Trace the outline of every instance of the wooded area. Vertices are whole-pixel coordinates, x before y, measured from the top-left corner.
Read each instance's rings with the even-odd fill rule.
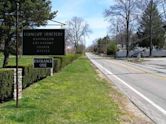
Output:
[[[166,1],[164,0],[117,0],[114,5],[110,6],[109,8],[105,10],[104,15],[104,16],[110,23],[109,31],[111,36],[108,37],[110,37],[109,41],[106,42],[105,38],[100,38],[94,41],[93,45],[88,48],[92,51],[99,53],[107,53],[109,52],[105,52],[110,49],[110,47],[115,48],[112,50],[116,50],[113,52],[115,55],[117,49],[117,45],[120,45],[118,49],[126,49],[126,57],[129,57],[129,52],[137,47],[139,47],[149,49],[149,56],[152,56],[152,50],[155,49],[166,49],[165,34],[166,29],[164,29],[166,24],[166,11],[165,9],[166,5]],[[112,43],[111,47],[109,44],[112,42]]]

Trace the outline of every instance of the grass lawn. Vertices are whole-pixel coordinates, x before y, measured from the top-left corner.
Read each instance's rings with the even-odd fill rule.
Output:
[[[19,60],[18,63],[19,61],[19,66],[32,65],[33,65],[33,58],[48,58],[48,57],[52,58],[52,56],[19,56]],[[17,65],[16,64],[16,57],[12,55],[11,56],[10,54],[9,59],[8,65],[13,66]],[[3,63],[3,55],[0,54],[0,67],[2,67]]]
[[[33,58],[35,58],[35,56],[23,56],[19,57],[19,63],[20,67],[22,65],[32,65],[33,63]],[[9,61],[8,65],[13,66],[17,65],[15,64],[16,60],[16,57],[12,55],[9,56]],[[3,56],[0,56],[0,67],[2,67],[3,63],[3,58],[4,60]]]
[[[60,72],[51,77],[49,77],[35,84],[28,88],[23,91],[23,97],[20,101],[20,108],[16,109],[14,101],[7,102],[0,105],[0,124],[60,124],[115,124],[119,123],[119,117],[121,114],[120,110],[117,104],[113,101],[109,95],[110,88],[107,83],[99,78],[90,63],[86,58],[81,58],[66,67]]]
[[[34,56],[22,56],[20,57],[19,58],[19,65],[26,65],[33,64],[33,60]],[[14,55],[10,55],[9,57],[9,61],[8,65],[14,65],[15,67],[16,57]],[[3,53],[0,52],[0,68],[2,68],[4,58]]]

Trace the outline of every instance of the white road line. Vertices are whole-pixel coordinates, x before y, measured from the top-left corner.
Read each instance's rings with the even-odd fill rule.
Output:
[[[104,71],[111,75],[115,78],[117,79],[126,86],[133,91],[138,95],[148,102],[157,109],[165,115],[166,115],[166,110],[165,110],[161,107],[149,99],[141,93],[132,87],[124,81],[115,75],[110,71],[98,63],[94,60],[89,57],[89,55],[87,55],[89,59],[90,59],[93,64],[95,64],[98,68],[103,69],[100,71]]]

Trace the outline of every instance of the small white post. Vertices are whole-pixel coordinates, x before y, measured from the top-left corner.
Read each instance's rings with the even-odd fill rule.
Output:
[[[18,71],[18,89],[19,87],[18,94],[18,98],[21,99],[22,97],[22,68],[19,68]],[[14,100],[16,100],[16,69],[14,69],[14,93],[13,91]]]
[[[50,76],[53,76],[53,68],[50,68]]]

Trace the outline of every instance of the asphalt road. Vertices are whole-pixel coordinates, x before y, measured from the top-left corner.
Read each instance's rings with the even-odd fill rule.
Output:
[[[104,73],[121,91],[127,95],[132,102],[150,118],[156,123],[159,124],[166,124],[166,72],[165,65],[166,59],[155,61],[157,59],[148,60],[140,64],[131,63],[126,61],[120,60],[116,60],[104,57],[97,56],[90,53],[86,54],[93,64],[98,67],[100,71]]]

